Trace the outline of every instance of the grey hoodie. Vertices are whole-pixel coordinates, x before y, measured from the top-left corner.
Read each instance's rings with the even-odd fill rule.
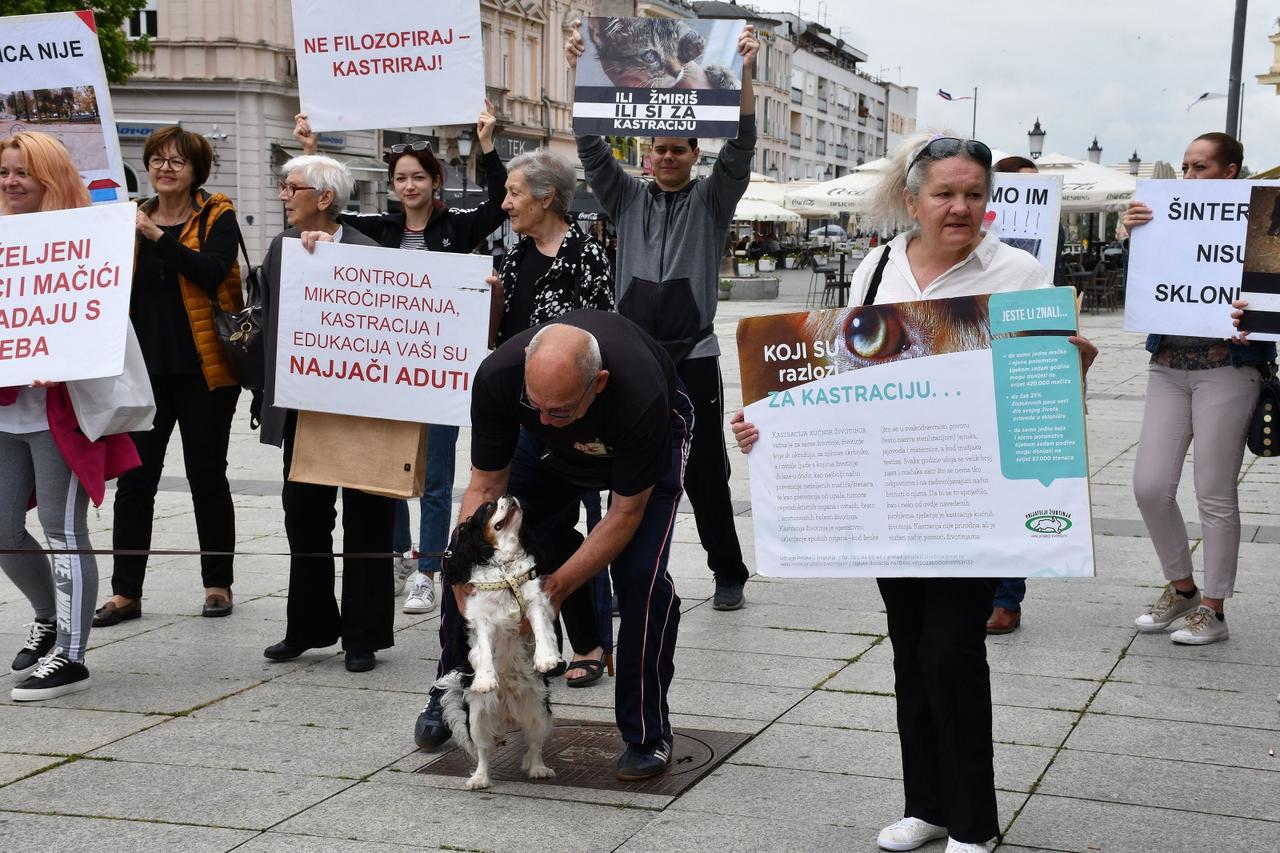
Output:
[[[590,185],[618,231],[618,248],[615,278],[619,313],[635,322],[667,348],[677,362],[685,358],[715,356],[720,352],[712,326],[717,306],[719,267],[737,203],[747,188],[756,139],[755,115],[741,115],[738,137],[723,146],[709,178],[696,180],[677,192],[662,192],[656,184],[627,175],[601,136],[579,136],[578,149]]]

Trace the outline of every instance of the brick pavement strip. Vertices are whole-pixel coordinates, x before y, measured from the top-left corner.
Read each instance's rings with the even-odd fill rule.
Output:
[[[283,559],[263,557],[238,561],[237,612],[228,620],[199,620],[199,569],[185,557],[154,561],[142,620],[91,634],[92,689],[59,702],[20,707],[0,700],[0,836],[4,850],[119,849],[375,851],[410,847],[432,849],[632,851],[872,850],[876,830],[901,812],[900,770],[893,728],[891,656],[873,583],[753,580],[746,611],[715,614],[697,544],[683,544],[672,560],[685,606],[671,707],[678,725],[731,729],[755,736],[728,761],[679,799],[607,796],[522,783],[476,795],[460,789],[462,780],[413,774],[426,760],[413,749],[411,731],[436,654],[436,618],[397,615],[396,644],[372,675],[349,675],[332,649],[281,666],[264,663],[259,649],[280,638],[287,573]],[[997,786],[1007,850],[1273,850],[1280,835],[1280,703],[1280,636],[1274,622],[1280,599],[1273,567],[1280,554],[1280,463],[1248,459],[1240,481],[1246,538],[1229,642],[1201,649],[1174,648],[1164,636],[1135,636],[1130,622],[1158,593],[1160,575],[1129,489],[1145,380],[1142,337],[1122,332],[1119,313],[1083,317],[1083,328],[1103,349],[1090,375],[1090,438],[1099,566],[1096,580],[1032,581],[1023,630],[989,645],[995,701]],[[234,427],[230,475],[237,485],[238,525],[245,550],[274,551],[286,548],[278,502],[279,452],[258,445],[241,411]],[[778,302],[722,302],[718,324],[731,407],[740,387],[732,334],[738,317],[799,309],[808,273],[786,272]],[[156,547],[186,547],[194,539],[176,435],[157,508]],[[611,691],[607,683],[581,691],[554,688],[559,716],[608,720]],[[16,650],[31,612],[16,589],[0,578],[0,652]],[[742,531],[750,533],[746,465],[736,464],[732,486]],[[111,496],[89,519],[96,543],[109,542]],[[1193,536],[1198,534],[1189,465],[1179,495]],[[697,543],[687,512],[678,521],[677,540]]]

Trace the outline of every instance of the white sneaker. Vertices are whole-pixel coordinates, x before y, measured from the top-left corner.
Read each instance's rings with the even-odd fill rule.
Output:
[[[405,614],[424,614],[433,611],[437,605],[434,577],[416,571],[411,579],[410,590],[402,609]]]
[[[947,828],[935,825],[913,817],[905,817],[895,823],[881,830],[877,838],[877,844],[882,850],[897,851],[908,851],[913,850],[932,840],[947,837]]]
[[[1183,627],[1171,634],[1172,643],[1188,645],[1205,645],[1228,639],[1228,630],[1225,618],[1220,618],[1212,608],[1201,604],[1186,620]]]
[[[945,853],[991,853],[995,845],[995,838],[985,843],[964,843],[948,838],[948,844]]]
[[[408,578],[417,571],[417,560],[412,549],[393,559],[393,597],[398,597],[404,592]]]
[[[1172,585],[1167,584],[1161,596],[1148,613],[1135,619],[1135,625],[1140,632],[1151,633],[1162,631],[1179,618],[1195,610],[1201,601],[1201,593],[1199,589],[1189,598],[1179,595]]]

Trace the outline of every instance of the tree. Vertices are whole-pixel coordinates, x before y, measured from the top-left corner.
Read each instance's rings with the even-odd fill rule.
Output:
[[[84,10],[89,8],[94,12],[100,48],[108,82],[115,84],[124,84],[136,69],[128,56],[129,49],[151,50],[147,38],[128,41],[124,28],[131,14],[142,9],[146,4],[146,0],[93,0],[89,2],[74,0],[0,0],[0,15],[7,16]]]

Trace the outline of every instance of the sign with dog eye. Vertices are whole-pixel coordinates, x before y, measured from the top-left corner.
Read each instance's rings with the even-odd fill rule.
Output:
[[[126,182],[113,111],[93,14],[90,10],[0,18],[0,141],[27,130],[52,135],[65,146],[96,204],[127,200]]]
[[[587,17],[582,29],[585,52],[577,61],[573,130],[580,134],[636,136],[710,137],[737,137],[743,61],[736,47],[746,21],[649,18]]]
[[[1240,298],[1246,237],[1250,218],[1250,196],[1254,187],[1280,187],[1278,181],[1215,180],[1174,181],[1166,180],[1139,180],[1134,198],[1150,207],[1153,219],[1132,229],[1128,273],[1126,283],[1124,329],[1151,334],[1197,336],[1224,339],[1234,334],[1231,302]]]
[[[793,577],[974,577],[1093,576],[1094,564],[1081,372],[1078,352],[1066,339],[1076,328],[1074,293],[1063,287],[750,318],[740,321],[737,334],[746,418],[761,435],[749,456],[757,562],[763,573]]]
[[[292,0],[294,36],[301,110],[317,131],[474,124],[485,102],[485,74],[478,0],[424,3],[420,0],[384,0],[361,4],[356,15],[349,0]],[[528,57],[511,55],[510,62],[529,62]]]
[[[470,425],[470,393],[475,372],[486,354],[491,292],[484,279],[492,270],[492,260],[483,256],[392,249],[348,244],[320,243],[309,254],[298,239],[285,239],[282,248],[274,405],[286,408],[434,424]]]

